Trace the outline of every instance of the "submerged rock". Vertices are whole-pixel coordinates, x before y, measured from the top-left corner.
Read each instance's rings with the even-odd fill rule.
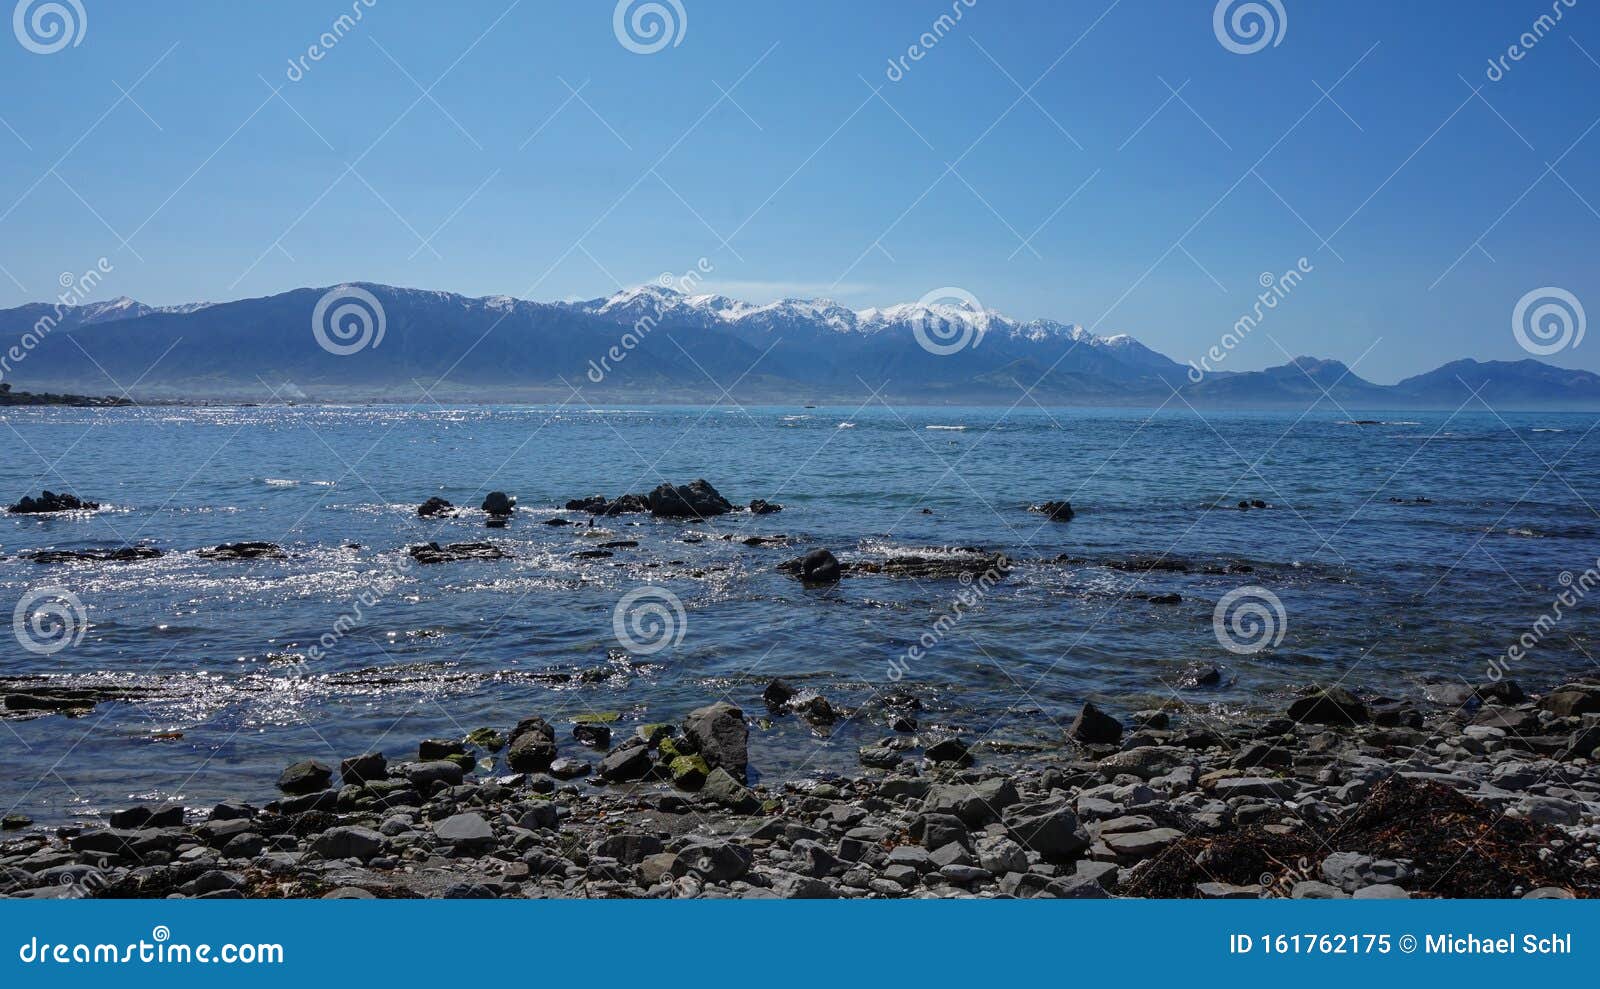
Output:
[[[280,546],[267,542],[239,542],[222,544],[197,550],[196,555],[201,558],[211,560],[286,559],[287,555]]]
[[[1031,506],[1029,510],[1046,515],[1050,520],[1063,522],[1072,520],[1075,513],[1069,501],[1049,501]]]
[[[783,511],[783,505],[769,502],[763,499],[754,499],[749,504],[748,508],[752,514],[761,515],[779,512]]]
[[[101,507],[99,503],[82,500],[70,494],[57,493],[45,489],[39,498],[25,496],[16,504],[9,507],[8,512],[16,514],[42,514],[75,511],[94,511]]]
[[[28,558],[37,563],[44,564],[54,564],[72,562],[133,562],[163,557],[163,551],[155,547],[145,546],[129,546],[111,550],[47,550],[34,552]]]
[[[427,499],[417,510],[418,516],[426,518],[437,517],[452,517],[455,513],[455,508],[451,502],[436,496]]]
[[[484,560],[496,560],[506,558],[506,554],[493,544],[485,542],[470,542],[454,543],[442,546],[435,542],[410,546],[408,552],[415,561],[421,564],[433,564],[473,559]]]
[[[791,574],[807,584],[826,584],[837,583],[842,575],[842,568],[836,557],[828,549],[820,549],[810,552],[805,556],[779,565],[779,570]]]

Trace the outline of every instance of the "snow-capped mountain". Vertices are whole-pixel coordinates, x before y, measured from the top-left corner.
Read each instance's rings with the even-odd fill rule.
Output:
[[[1305,404],[1330,389],[1339,403],[1408,407],[1446,402],[1458,389],[1438,372],[1389,387],[1365,382],[1336,362],[1303,359],[1259,373],[1213,372],[1194,384],[1183,366],[1125,334],[1098,336],[1077,323],[1023,320],[953,302],[913,303],[854,310],[827,299],[787,299],[761,304],[647,284],[588,301],[545,303],[500,296],[474,298],[446,292],[354,283],[229,302],[150,307],[125,297],[68,308],[38,303],[0,311],[0,353],[19,342],[22,360],[9,360],[3,376],[16,390],[102,392],[119,382],[139,382],[137,397],[263,398],[271,387],[315,399],[416,401],[421,381],[433,398],[714,402],[733,395],[738,402],[859,402],[873,388],[888,402],[1012,404],[1025,394],[1043,404],[1157,405],[1178,389],[1190,403],[1252,407]],[[1600,376],[1529,362],[1475,366],[1474,374],[1492,375],[1502,403],[1600,406]],[[336,319],[327,301],[359,294],[374,300],[382,318],[317,327],[315,318]]]

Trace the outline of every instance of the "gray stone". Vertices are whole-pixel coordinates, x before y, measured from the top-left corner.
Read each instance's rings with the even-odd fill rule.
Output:
[[[748,782],[748,731],[742,710],[726,702],[718,702],[691,712],[683,724],[684,732],[710,767],[723,769],[741,783]]]
[[[463,852],[473,853],[487,850],[495,845],[495,835],[489,823],[479,814],[469,812],[454,815],[433,824],[433,831],[439,841]]]
[[[314,838],[309,849],[325,859],[338,859],[353,858],[365,862],[381,854],[386,844],[384,836],[365,827],[353,826],[333,827]]]

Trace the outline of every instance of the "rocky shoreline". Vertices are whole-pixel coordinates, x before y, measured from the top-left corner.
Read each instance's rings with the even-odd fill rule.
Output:
[[[916,696],[898,689],[868,709],[842,712],[823,698],[776,681],[743,709],[723,700],[689,713],[680,724],[623,725],[615,715],[587,715],[559,727],[535,715],[504,732],[482,728],[461,739],[424,739],[406,762],[367,752],[332,767],[307,759],[284,770],[276,798],[258,805],[232,800],[209,809],[136,805],[92,824],[42,829],[13,814],[0,847],[0,894],[24,898],[122,897],[1013,898],[1195,897],[1208,898],[1588,897],[1600,889],[1600,682],[1578,682],[1529,698],[1511,681],[1466,687],[1428,707],[1314,687],[1282,713],[1220,724],[1183,703],[1136,713],[1126,725],[1088,703],[1055,749],[1006,766],[983,745],[918,731]],[[891,733],[861,750],[861,773],[749,782],[748,730],[759,714],[823,723],[861,718]]]

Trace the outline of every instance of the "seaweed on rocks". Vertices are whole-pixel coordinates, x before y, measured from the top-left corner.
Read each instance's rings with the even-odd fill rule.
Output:
[[[1547,824],[1512,816],[1436,782],[1413,780],[1395,773],[1379,783],[1365,801],[1332,826],[1306,826],[1290,831],[1251,825],[1213,836],[1190,835],[1136,870],[1123,892],[1127,895],[1160,898],[1194,898],[1200,883],[1261,884],[1274,887],[1320,876],[1320,862],[1331,853],[1345,851],[1410,862],[1416,873],[1415,891],[1418,895],[1453,898],[1501,898],[1519,896],[1538,888],[1560,888],[1584,897],[1600,893],[1599,877],[1585,873],[1571,858],[1556,851],[1569,841],[1562,832]]]

